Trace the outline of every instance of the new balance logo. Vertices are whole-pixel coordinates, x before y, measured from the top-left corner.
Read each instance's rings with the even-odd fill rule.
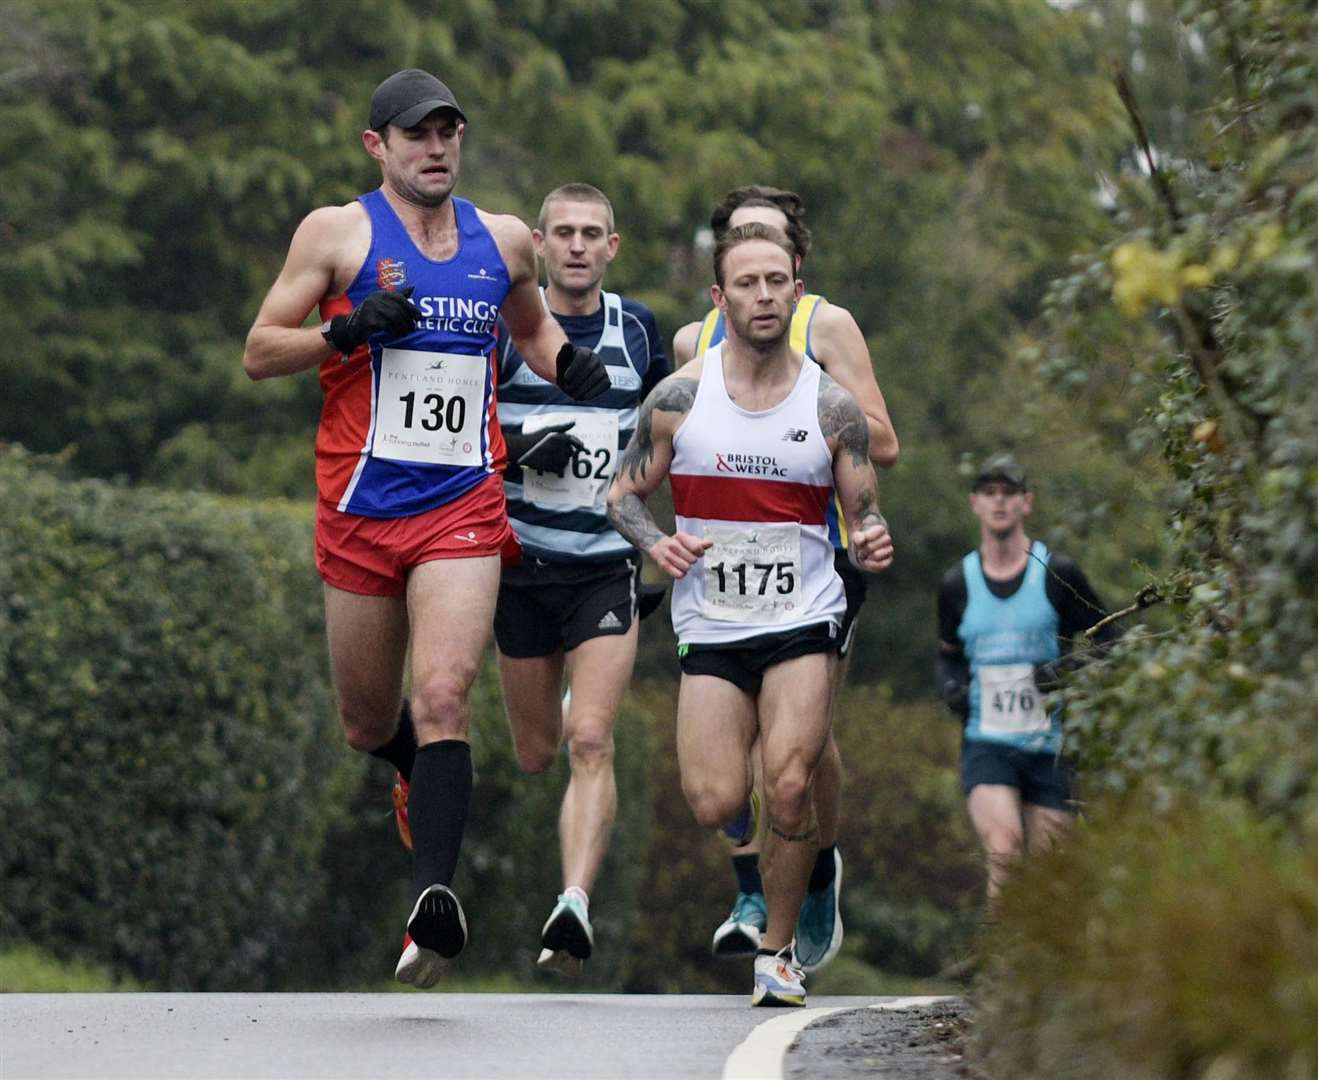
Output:
[[[808,436],[808,431],[801,429],[797,429],[789,428],[782,437],[782,441],[790,441],[798,443],[804,442]]]
[[[603,630],[612,629],[619,629],[622,625],[621,621],[613,611],[609,611],[602,617],[596,627]]]

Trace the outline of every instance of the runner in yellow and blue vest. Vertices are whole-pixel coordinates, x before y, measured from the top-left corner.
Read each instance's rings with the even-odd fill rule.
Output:
[[[877,467],[888,468],[896,462],[899,446],[873,368],[866,341],[850,312],[817,294],[804,294],[796,306],[789,329],[791,348],[811,358],[857,400],[869,424],[870,458]],[[814,800],[819,826],[819,851],[796,929],[796,960],[807,973],[832,960],[841,944],[843,930],[838,905],[843,864],[836,843],[840,806],[841,762],[831,733],[815,779]],[[728,957],[754,954],[766,924],[763,889],[758,863],[757,823],[759,792],[724,830],[733,844],[732,860],[738,891],[730,914],[713,934],[713,954]],[[811,241],[801,197],[793,192],[758,185],[734,189],[715,208],[709,221],[716,241],[731,228],[757,221],[784,232],[795,251],[798,277]],[[829,533],[835,549],[835,564],[845,586],[847,603],[840,634],[834,694],[845,679],[857,616],[866,594],[865,581],[848,560],[846,529],[834,502],[828,512]],[[704,319],[685,325],[674,338],[675,368],[701,355],[724,339],[724,316],[715,308]]]

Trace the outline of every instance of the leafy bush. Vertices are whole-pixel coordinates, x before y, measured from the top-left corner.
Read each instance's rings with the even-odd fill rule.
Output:
[[[309,520],[304,509],[135,490],[94,481],[66,482],[18,449],[0,453],[0,772],[7,778],[0,793],[1,940],[33,942],[65,959],[78,956],[174,989],[260,988],[282,968],[284,941],[320,885],[317,864],[322,838],[354,770],[332,718],[318,587],[310,559]]]
[[[1052,291],[1054,330],[1045,376],[1094,378],[1123,353],[1150,390],[1147,419],[1132,441],[1160,443],[1169,479],[1164,501],[1175,566],[1152,584],[1172,616],[1161,630],[1134,627],[1106,661],[1082,671],[1065,693],[1069,735],[1084,762],[1091,792],[1107,793],[1091,814],[1095,827],[1059,852],[1025,867],[1004,893],[981,994],[980,1045],[991,1069],[1021,1077],[1313,1077],[1318,1069],[1314,972],[1318,951],[1318,413],[1318,135],[1313,94],[1318,13],[1312,6],[1230,0],[1185,4],[1185,42],[1216,57],[1221,68],[1216,100],[1176,156],[1140,147],[1150,172],[1121,180],[1120,238]],[[1140,106],[1122,75],[1117,83],[1141,142]]]
[[[1064,850],[1027,862],[1007,883],[1001,899],[1008,916],[989,931],[984,942],[987,967],[977,998],[976,1049],[991,1075],[1043,1080],[1122,1077],[1126,1080],[1166,1080],[1181,1077],[1312,1077],[1318,1074],[1318,981],[1318,843],[1299,847],[1285,841],[1242,806],[1191,806],[1157,820],[1137,805],[1104,804]]]
[[[1177,625],[1170,634],[1135,634],[1110,665],[1077,682],[1068,705],[1076,740],[1108,790],[1123,791],[1151,779],[1164,804],[1182,790],[1245,798],[1260,812],[1318,826],[1318,702],[1318,398],[1318,138],[1312,120],[1313,43],[1318,17],[1312,10],[1238,0],[1222,5],[1193,5],[1197,29],[1231,67],[1210,122],[1230,135],[1186,147],[1196,162],[1174,174],[1157,173],[1163,201],[1139,207],[1140,191],[1131,178],[1127,233],[1095,264],[1055,291],[1058,307],[1097,303],[1096,289],[1110,289],[1115,307],[1131,317],[1156,312],[1158,323],[1128,322],[1124,340],[1159,377],[1157,397],[1149,404],[1148,429],[1161,440],[1171,479],[1167,500],[1177,566],[1157,587],[1172,603]],[[1087,361],[1066,353],[1067,336],[1053,366],[1083,368]],[[1120,335],[1122,330],[1102,322],[1103,334]]]

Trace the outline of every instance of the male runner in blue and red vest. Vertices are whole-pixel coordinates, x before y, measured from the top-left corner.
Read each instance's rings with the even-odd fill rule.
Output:
[[[467,118],[448,87],[430,73],[408,68],[385,79],[373,93],[363,147],[381,166],[382,186],[347,205],[318,208],[297,227],[285,262],[248,335],[243,368],[255,380],[319,368],[324,404],[316,444],[316,560],[323,583],[331,664],[341,723],[350,746],[391,761],[410,782],[408,811],[415,856],[415,901],[395,974],[401,982],[430,986],[467,942],[465,913],[451,887],[472,790],[468,696],[490,633],[500,573],[500,551],[510,534],[499,470],[506,452],[493,407],[495,325],[502,316],[527,364],[574,399],[591,400],[610,388],[603,364],[590,350],[573,347],[540,301],[530,229],[514,216],[488,214],[454,194]],[[401,685],[410,645],[411,709],[400,714]],[[320,327],[302,325],[317,304],[324,322]]]

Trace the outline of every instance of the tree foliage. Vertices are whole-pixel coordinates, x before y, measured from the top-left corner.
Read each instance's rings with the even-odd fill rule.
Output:
[[[1314,1070],[1312,967],[1318,944],[1313,851],[1318,826],[1318,358],[1318,96],[1318,13],[1312,5],[1229,0],[1182,4],[1184,47],[1214,66],[1209,105],[1179,129],[1145,106],[1141,83],[1120,61],[1113,71],[1144,166],[1117,178],[1119,234],[1051,290],[1053,332],[1043,369],[1052,377],[1086,384],[1125,364],[1145,415],[1131,438],[1160,449],[1168,478],[1164,514],[1171,566],[1149,582],[1169,610],[1161,626],[1135,628],[1104,663],[1085,669],[1065,693],[1070,734],[1086,765],[1096,827],[1067,850],[1023,874],[1004,895],[999,924],[988,937],[981,1050],[993,1070],[1022,1077],[1076,1076],[1313,1076]]]
[[[371,88],[387,73],[411,63],[441,72],[471,115],[460,191],[483,206],[532,219],[546,190],[572,179],[596,183],[614,199],[623,243],[607,283],[650,303],[667,335],[708,307],[709,251],[698,236],[713,203],[735,184],[766,181],[803,192],[818,243],[805,272],[810,286],[849,308],[867,333],[907,456],[883,487],[901,553],[862,634],[854,671],[863,681],[892,680],[903,698],[925,691],[933,635],[929,584],[971,541],[957,464],[1005,445],[1034,448],[1024,412],[1063,413],[1051,388],[1011,370],[1011,355],[1035,317],[1045,284],[1105,220],[1093,198],[1095,169],[1110,167],[1122,148],[1112,100],[1093,64],[1093,35],[1082,16],[1029,0],[837,3],[670,0],[649,4],[452,1],[439,12],[392,0],[341,3],[151,0],[0,0],[6,26],[0,87],[0,231],[6,238],[0,330],[10,347],[12,392],[0,406],[0,435],[46,453],[70,446],[79,472],[238,494],[310,494],[310,439],[320,399],[313,374],[250,386],[237,365],[243,336],[299,218],[317,205],[347,201],[379,180],[358,141]],[[1123,520],[1121,469],[1094,470],[1083,432],[1068,432],[1052,522],[1085,541]],[[1098,561],[1099,582],[1129,584],[1119,544]],[[1109,515],[1065,516],[1091,505],[1115,507]]]

